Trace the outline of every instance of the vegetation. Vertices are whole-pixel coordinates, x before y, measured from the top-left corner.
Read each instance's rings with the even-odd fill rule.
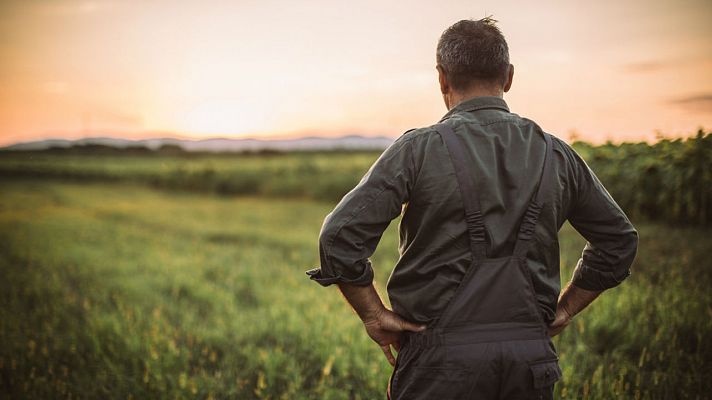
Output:
[[[318,263],[316,239],[322,220],[334,203],[297,199],[242,198],[159,191],[140,185],[121,183],[87,184],[17,179],[0,181],[0,379],[0,398],[118,398],[382,399],[390,369],[379,348],[369,340],[356,317],[334,288],[323,288],[308,280],[303,271]],[[702,228],[679,228],[638,222],[642,247],[629,280],[603,295],[555,340],[565,375],[556,388],[557,398],[632,399],[706,398],[712,391],[712,312],[712,273],[708,259],[710,232]],[[396,220],[387,231],[373,260],[380,290],[397,258]],[[562,279],[567,281],[584,242],[568,225],[561,231]]]
[[[0,152],[0,380],[0,398],[112,398],[365,399],[382,398],[391,369],[377,346],[366,336],[359,321],[334,288],[325,289],[308,280],[304,271],[318,264],[317,236],[323,220],[338,199],[355,185],[378,156],[378,152],[201,154],[188,153],[169,147],[155,151],[139,148],[123,150],[92,146],[74,149],[33,152]],[[694,139],[600,146],[573,144],[640,229],[641,247],[629,280],[601,297],[555,340],[565,377],[556,385],[557,399],[634,399],[710,398],[712,366],[712,269],[709,261],[712,176],[712,135],[701,132]],[[393,221],[373,258],[377,284],[381,292],[397,256],[397,223]],[[568,224],[560,234],[562,282],[566,282],[585,242]]]
[[[19,152],[0,152],[0,176],[10,177],[53,178],[66,180],[103,182],[108,181],[138,183],[157,188],[228,195],[255,195],[273,197],[308,198],[321,200],[336,201],[357,184],[361,177],[379,154],[375,152],[308,152],[280,153],[276,152],[207,154],[203,153],[139,153],[132,151],[117,151],[108,153],[39,151]]]
[[[76,148],[41,151],[0,151],[0,176],[57,178],[82,181],[117,181],[139,183],[159,188],[230,195],[255,195],[273,197],[308,198],[321,201],[337,201],[355,185],[378,156],[379,152],[306,152],[284,153],[272,151],[253,153],[188,153],[170,146],[154,151],[138,148],[116,149],[105,146],[80,146]],[[654,144],[640,143],[608,144],[595,146],[582,142],[574,142],[574,147],[590,165],[613,196],[631,217],[658,220],[673,223],[708,225],[712,222],[712,134],[700,130],[695,138],[670,140],[664,139]]]
[[[712,221],[712,134],[699,130],[696,137],[688,139],[663,139],[652,145],[645,143],[625,143],[621,145],[607,144],[595,147],[582,142],[573,143],[575,148],[589,164],[619,204],[632,216],[665,221],[671,223],[689,223],[708,226]]]

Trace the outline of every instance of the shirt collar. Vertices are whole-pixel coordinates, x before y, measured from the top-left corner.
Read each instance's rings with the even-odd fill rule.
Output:
[[[499,109],[508,112],[510,111],[506,103],[503,98],[495,96],[477,96],[463,101],[451,109],[441,118],[440,122],[444,121],[456,113],[463,112],[470,112],[483,109]]]

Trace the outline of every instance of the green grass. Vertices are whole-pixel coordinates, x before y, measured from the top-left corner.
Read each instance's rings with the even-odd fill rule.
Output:
[[[136,183],[157,188],[227,195],[257,195],[276,198],[290,197],[335,202],[356,185],[380,152],[372,151],[225,153],[195,153],[172,150],[152,151],[145,148],[124,150],[103,146],[81,146],[43,151],[14,151],[0,150],[0,177],[23,177],[60,179],[76,181],[116,181]],[[595,146],[582,142],[573,143],[574,148],[592,168],[608,190],[629,216],[639,219],[712,227],[712,133],[700,129],[695,137],[671,140],[663,139],[653,144],[643,143],[604,144]]]
[[[200,153],[162,154],[103,154],[99,153],[71,154],[44,152],[0,152],[0,176],[62,179],[77,182],[104,182],[109,181],[134,183],[157,188],[226,195],[257,195],[271,197],[311,198],[317,200],[336,201],[356,185],[369,166],[376,160],[381,152],[306,152],[251,154],[206,154]]]
[[[304,271],[318,263],[317,237],[323,218],[334,203],[254,197],[221,197],[192,193],[164,192],[133,184],[87,184],[11,179],[0,184],[0,398],[117,398],[381,399],[391,370],[379,348],[368,339],[358,320],[334,287],[322,288],[307,279]],[[555,340],[565,375],[556,390],[559,398],[639,398],[643,399],[710,398],[712,369],[712,266],[708,254],[712,241],[708,230],[638,223],[642,244],[630,278],[619,287],[604,294]],[[397,258],[397,223],[393,221],[373,258],[378,286],[382,288]],[[562,280],[567,281],[584,242],[568,225],[561,232]]]

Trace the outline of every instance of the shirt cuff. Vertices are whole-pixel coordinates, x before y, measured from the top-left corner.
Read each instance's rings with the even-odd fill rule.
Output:
[[[310,278],[310,279],[315,281],[321,285],[326,287],[335,283],[344,283],[359,286],[368,286],[373,282],[374,274],[372,267],[367,264],[362,275],[354,279],[349,279],[342,276],[326,276],[321,268],[316,267],[305,272]]]
[[[584,264],[583,259],[579,259],[578,263],[574,271],[572,279],[572,283],[576,286],[585,290],[598,291],[609,289],[619,285],[621,283],[631,274],[630,269],[626,269],[621,276],[620,272],[617,274],[611,271],[600,271]]]

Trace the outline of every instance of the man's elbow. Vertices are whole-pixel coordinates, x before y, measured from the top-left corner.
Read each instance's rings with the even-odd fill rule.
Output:
[[[616,274],[617,275],[615,287],[631,275],[631,267],[637,254],[639,238],[637,230],[631,226],[631,230],[622,238],[621,247],[620,261],[618,264],[620,267]]]
[[[588,290],[595,290],[600,291],[610,289],[619,285],[631,275],[631,266],[636,256],[638,247],[638,234],[631,224],[631,228],[617,235],[613,246],[597,248],[588,243],[583,255],[575,269],[572,281],[576,286]]]
[[[336,235],[336,231],[330,226],[325,224],[319,234],[318,241],[320,252],[323,256],[327,255]]]
[[[628,268],[632,265],[635,258],[637,254],[638,249],[639,239],[638,231],[631,225],[631,230],[627,234],[624,239],[625,246],[623,246],[624,250],[624,263]]]

